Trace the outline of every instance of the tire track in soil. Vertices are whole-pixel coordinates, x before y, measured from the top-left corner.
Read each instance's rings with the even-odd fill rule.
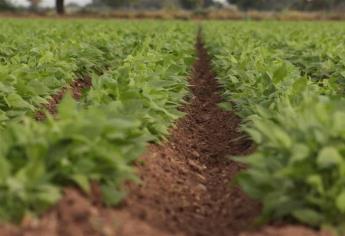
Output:
[[[142,186],[131,185],[125,208],[134,216],[157,228],[174,234],[179,233],[186,235],[210,235],[215,236],[228,235],[226,236],[237,235],[244,229],[248,229],[260,210],[259,204],[248,198],[237,186],[230,187],[233,179],[244,167],[228,159],[227,155],[245,155],[253,150],[252,143],[243,136],[239,131],[240,120],[234,113],[221,110],[217,104],[222,101],[220,94],[221,89],[211,70],[210,59],[199,35],[196,46],[198,58],[194,64],[190,84],[192,94],[188,104],[182,110],[187,114],[178,121],[167,142],[160,146],[156,145],[151,146],[147,154],[142,159],[145,163],[138,168],[142,181]]]

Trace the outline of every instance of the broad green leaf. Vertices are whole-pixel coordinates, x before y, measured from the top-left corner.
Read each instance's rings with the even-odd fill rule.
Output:
[[[33,110],[33,106],[28,103],[19,95],[15,93],[12,93],[5,98],[5,99],[8,106],[12,108],[26,108],[32,110]]]
[[[37,196],[36,196],[39,201],[49,205],[56,203],[61,197],[60,189],[58,187],[50,185],[42,185],[44,186],[39,186],[37,194]]]
[[[341,211],[339,212],[345,213],[345,191],[344,191],[340,193],[341,194],[337,196],[336,200],[336,204],[337,208]]]
[[[292,147],[291,160],[292,162],[296,162],[305,160],[309,156],[310,152],[310,150],[308,146],[303,144],[298,143]]]
[[[304,223],[309,224],[315,226],[319,226],[319,224],[323,221],[323,217],[322,214],[310,209],[298,209],[300,210],[296,210],[292,213],[295,218],[300,221]]]
[[[71,178],[81,189],[87,193],[91,192],[90,191],[90,185],[88,177],[84,175],[80,174],[76,174],[72,176],[71,177]]]
[[[336,165],[339,165],[343,160],[342,156],[340,154],[336,148],[332,147],[324,147],[319,153],[317,157],[317,163],[320,167],[324,168]]]

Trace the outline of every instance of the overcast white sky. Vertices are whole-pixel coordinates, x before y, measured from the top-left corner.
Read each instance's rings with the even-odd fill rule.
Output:
[[[65,4],[72,3],[76,3],[81,5],[85,5],[91,2],[93,0],[65,0]],[[27,0],[9,0],[12,2],[16,4],[24,6],[28,6],[29,5]],[[42,6],[54,6],[55,2],[55,0],[42,0]],[[214,0],[220,2],[224,2],[227,0]]]
[[[91,0],[65,0],[66,5],[67,4],[72,2],[75,3],[82,5],[84,5],[91,2]],[[19,5],[25,6],[29,5],[27,0],[9,0],[12,2]],[[55,0],[42,0],[42,6],[54,6],[55,4]]]

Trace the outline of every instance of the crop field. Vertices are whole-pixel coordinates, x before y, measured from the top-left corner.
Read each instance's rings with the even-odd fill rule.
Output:
[[[34,19],[28,20],[4,19],[0,24],[0,235],[92,236],[96,235],[137,236],[226,236],[308,236],[345,235],[345,24],[330,22],[257,22],[205,21],[201,22],[167,21],[62,20]]]

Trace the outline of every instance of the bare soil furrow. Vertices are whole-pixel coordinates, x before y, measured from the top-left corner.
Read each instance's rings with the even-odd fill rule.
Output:
[[[322,232],[318,233],[304,227],[288,226],[267,226],[255,232],[245,232],[251,229],[256,217],[260,212],[260,205],[255,201],[248,198],[234,182],[236,175],[246,167],[229,159],[231,155],[241,156],[253,152],[254,146],[239,129],[241,121],[233,112],[226,112],[217,106],[222,100],[221,94],[222,89],[217,82],[211,68],[210,59],[199,35],[196,45],[197,55],[189,81],[191,94],[186,103],[181,109],[187,114],[177,121],[166,141],[161,144],[151,144],[145,153],[136,164],[137,173],[141,180],[140,184],[134,183],[128,183],[124,186],[129,194],[119,208],[103,207],[100,200],[101,194],[97,184],[93,184],[91,194],[87,196],[74,188],[66,188],[64,196],[59,203],[39,219],[31,218],[24,219],[20,226],[15,226],[7,224],[0,227],[0,235],[52,236],[154,236],[217,236],[256,235],[260,236],[321,235],[329,235]],[[91,87],[91,78],[84,80],[76,80],[71,86],[73,97],[80,100],[83,90]],[[43,108],[48,110],[52,115],[57,113],[57,105],[63,98],[67,88],[63,88]],[[46,117],[40,110],[35,116],[39,121]]]
[[[234,185],[230,187],[233,183],[234,177],[244,167],[230,160],[228,155],[243,155],[249,153],[252,149],[252,145],[239,130],[240,120],[234,113],[223,111],[218,105],[222,100],[220,95],[221,90],[211,70],[209,57],[199,36],[196,47],[198,57],[193,68],[193,72],[190,79],[190,86],[192,95],[188,103],[182,110],[187,114],[176,123],[167,142],[160,145],[153,145],[143,158],[143,164],[137,167],[142,181],[141,185],[131,185],[125,207],[132,215],[146,222],[159,229],[174,233],[182,233],[186,235],[237,235],[242,230],[249,227],[259,212],[260,208],[256,202],[248,198],[239,188]]]
[[[81,97],[84,89],[89,89],[92,85],[92,81],[91,77],[87,76],[83,78],[74,80],[70,85],[69,87],[64,87],[60,89],[57,93],[53,94],[46,104],[42,104],[41,108],[35,113],[35,116],[36,120],[41,121],[45,119],[46,118],[45,111],[47,111],[51,114],[53,115],[57,114],[57,109],[58,105],[61,101],[68,90],[70,90],[72,95],[74,99],[79,100]]]

